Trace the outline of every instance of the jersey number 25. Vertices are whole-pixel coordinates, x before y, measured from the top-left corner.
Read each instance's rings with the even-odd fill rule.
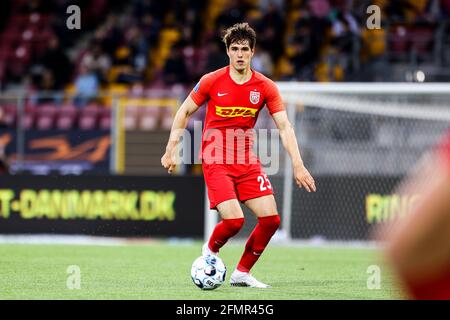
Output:
[[[266,174],[260,176],[259,177],[258,175],[257,180],[260,184],[260,191],[266,191],[268,189],[272,189],[272,188],[271,184]]]

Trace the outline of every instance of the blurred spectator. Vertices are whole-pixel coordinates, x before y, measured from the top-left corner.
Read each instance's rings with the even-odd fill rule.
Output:
[[[407,20],[413,20],[419,12],[411,0],[392,0],[387,2],[385,9],[386,12],[392,21],[397,22],[404,22]]]
[[[119,83],[131,85],[137,82],[152,86],[161,82],[161,73],[167,76],[165,84],[177,82],[188,83],[198,75],[228,63],[220,44],[211,42],[225,28],[237,22],[248,21],[258,34],[258,47],[254,61],[254,68],[268,74],[272,73],[275,80],[282,79],[302,79],[310,81],[325,79],[332,81],[342,78],[338,73],[344,72],[344,79],[366,81],[374,78],[368,73],[360,72],[360,68],[380,73],[380,65],[386,61],[408,63],[432,62],[442,68],[447,62],[448,40],[450,32],[450,0],[357,0],[303,0],[299,1],[273,0],[235,0],[212,4],[207,1],[179,0],[170,1],[134,0],[120,5],[108,0],[81,0],[83,17],[91,19],[90,25],[83,25],[82,30],[68,32],[60,12],[66,8],[67,0],[28,0],[16,2],[0,1],[0,30],[2,41],[0,48],[0,80],[3,88],[8,88],[8,84],[17,84],[38,70],[39,80],[34,82],[36,87],[60,90],[73,78],[73,70],[78,70],[81,63],[95,73],[101,85]],[[367,18],[366,8],[373,3],[381,7],[383,28],[370,30],[364,26]],[[21,34],[36,34],[36,38],[26,40],[17,47]],[[85,54],[80,54],[87,39],[91,45]],[[42,75],[42,68],[49,69],[52,75]],[[178,43],[178,47],[171,50],[173,43]],[[71,62],[68,56],[78,58]],[[444,57],[437,61],[432,57]],[[37,29],[35,33],[25,31]]]
[[[311,11],[312,16],[316,17],[317,18],[325,18],[330,14],[331,8],[330,4],[328,0],[309,0],[308,4]]]
[[[113,82],[121,83],[126,84],[133,84],[131,83],[142,81],[142,74],[136,71],[133,66],[133,58],[131,50],[127,45],[123,45],[118,47],[115,53],[114,60],[114,65],[112,69],[111,67],[109,80]]]
[[[301,73],[303,68],[313,64],[313,63],[317,58],[317,49],[312,47],[313,37],[312,35],[313,33],[312,27],[310,22],[311,16],[307,9],[303,8],[299,13],[300,17],[295,26],[296,31],[294,36],[293,43],[288,44],[294,47],[292,48],[293,52],[292,59],[298,73]]]
[[[82,107],[95,99],[98,93],[99,83],[98,79],[96,75],[93,71],[88,69],[83,63],[80,67],[80,72],[75,81],[76,93],[74,99],[74,104],[79,107]]]
[[[139,18],[143,15],[150,13],[156,17],[164,17],[167,12],[172,4],[172,1],[166,1],[144,0],[133,0],[133,16]]]
[[[266,51],[269,52],[273,60],[273,61],[277,61],[284,52],[284,38],[279,36],[284,33],[284,25],[283,20],[284,20],[278,7],[271,3],[270,3],[266,13],[265,11],[261,20],[261,27],[258,31],[258,38],[262,48]]]
[[[5,153],[6,144],[9,142],[9,138],[3,139],[4,138],[0,139],[0,175],[7,174],[9,171],[9,167],[7,159]],[[2,107],[0,107],[0,129],[4,129],[8,127],[4,120],[4,112]]]
[[[36,0],[29,0],[27,1],[22,1],[22,3],[20,7],[19,12],[23,14],[38,13],[43,14],[51,12],[52,1]]]
[[[285,1],[283,0],[260,0],[258,1],[259,9],[265,12],[266,11],[272,6],[274,6],[279,10],[280,10],[284,9],[284,5]]]
[[[125,36],[125,40],[127,44],[130,49],[132,64],[137,73],[142,73],[145,69],[147,65],[147,60],[149,45],[146,39],[141,31],[138,27],[134,26],[127,31]]]
[[[63,94],[57,89],[59,89],[56,83],[54,75],[50,69],[43,69],[42,72],[36,74],[33,79],[34,83],[34,89],[35,93],[31,95],[31,101],[33,104],[37,104],[54,103],[59,104],[62,102]]]
[[[354,41],[354,37],[358,35],[360,31],[358,26],[358,22],[351,12],[348,1],[340,1],[339,6],[333,9],[331,17],[331,27],[333,40],[331,44],[340,49],[340,51],[350,54],[352,53]]]
[[[4,26],[5,26],[10,14],[11,14],[10,9],[11,11],[11,2],[9,1],[0,1],[0,30],[2,30]]]
[[[63,89],[70,79],[72,74],[72,65],[69,59],[62,48],[61,49],[59,39],[57,36],[53,36],[49,42],[49,46],[43,55],[41,59],[43,66],[49,70],[52,74],[54,79],[54,89],[59,90]]]
[[[312,31],[310,35],[311,37],[310,42],[310,47],[313,52],[312,53],[313,56],[318,57],[321,49],[322,49],[324,44],[329,40],[329,29],[331,24],[329,18],[331,12],[331,8],[329,4],[328,0],[311,0],[308,2],[311,14],[305,23],[309,23]]]
[[[175,44],[171,49],[169,57],[166,61],[165,65],[163,69],[163,78],[166,85],[173,85],[179,83],[186,84],[190,81],[186,65],[182,56],[181,46],[179,44]]]
[[[278,6],[277,6],[271,2],[270,3],[262,18],[262,22],[265,27],[269,26],[274,29],[275,34],[279,35],[283,34],[284,24],[283,20],[284,20]],[[282,37],[277,37],[280,38]]]
[[[255,53],[252,59],[252,65],[253,69],[264,74],[265,75],[269,77],[272,77],[273,71],[273,66],[271,57],[269,53],[265,50],[260,47],[257,42],[255,49]]]
[[[120,22],[118,15],[113,14],[109,14],[105,20],[105,23],[97,28],[94,33],[94,41],[101,43],[102,49],[108,56],[113,57],[117,49],[121,44],[123,40],[123,27]]]
[[[205,72],[210,72],[216,70],[225,66],[229,64],[229,59],[224,49],[223,50],[224,43],[223,45],[221,41],[215,40],[217,41],[210,41],[208,44],[208,54],[206,68]]]
[[[279,62],[278,65],[278,72],[277,76],[280,81],[291,81],[296,80],[295,70],[295,66],[294,65],[288,58],[284,57],[282,57]]]
[[[222,12],[217,18],[215,24],[219,30],[223,30],[235,24],[243,21],[243,19],[250,7],[245,1],[233,0],[228,2],[225,8]]]
[[[4,155],[0,155],[0,175],[4,175],[9,173],[9,166],[8,161]]]
[[[295,78],[299,81],[314,81],[313,66],[312,62],[317,58],[311,55],[311,51],[309,47],[309,37],[304,37],[304,42],[294,42],[290,47],[291,53],[290,60],[294,67],[295,71]]]
[[[303,68],[309,66],[313,68],[316,63],[320,58],[324,47],[329,40],[329,31],[331,24],[329,18],[331,12],[331,8],[327,0],[311,0],[301,11],[300,19],[296,22],[295,29],[299,30],[294,40],[301,45],[294,49],[295,53],[293,60],[297,73],[303,73]]]
[[[83,57],[81,63],[84,66],[89,70],[96,74],[97,77],[101,83],[106,83],[107,79],[107,75],[109,70],[111,66],[111,60],[109,56],[104,53],[101,43],[96,41],[91,44],[91,50],[86,53]]]
[[[142,31],[144,36],[148,41],[150,43],[156,43],[158,39],[160,30],[161,30],[161,24],[159,20],[155,19],[153,15],[150,13],[145,13],[142,17],[141,19],[140,28]]]
[[[314,74],[314,80],[322,82],[339,81],[343,81],[345,77],[345,71],[348,66],[348,62],[345,55],[342,55],[338,49],[332,47],[328,47],[326,53],[327,54],[322,55],[321,60],[317,63]]]
[[[449,19],[450,17],[450,0],[440,0],[440,4],[439,9],[440,9],[442,18]]]

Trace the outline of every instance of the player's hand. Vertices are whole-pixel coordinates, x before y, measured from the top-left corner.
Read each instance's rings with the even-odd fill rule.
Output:
[[[175,152],[173,151],[166,151],[166,152],[161,159],[161,163],[164,168],[167,169],[169,174],[173,174],[172,173],[176,166],[176,161]]]
[[[316,190],[315,182],[313,178],[309,172],[305,167],[304,165],[294,166],[294,176],[296,183],[299,187],[300,188],[304,187],[308,192],[315,192]]]

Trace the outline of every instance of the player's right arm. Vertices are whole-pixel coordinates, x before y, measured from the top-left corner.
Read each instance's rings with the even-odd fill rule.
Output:
[[[189,95],[182,104],[176,114],[172,125],[168,143],[167,144],[165,153],[161,159],[161,163],[164,168],[167,169],[170,175],[176,166],[176,146],[177,146],[181,136],[188,123],[189,117],[199,109],[199,107],[193,100],[190,95]]]
[[[190,116],[199,109],[199,107],[209,99],[209,92],[212,85],[217,76],[215,73],[210,73],[203,76],[180,107],[175,116],[165,154],[162,156],[161,162],[164,168],[168,169],[168,173],[171,174],[176,165],[176,157],[175,155],[176,147],[183,132],[187,125]]]

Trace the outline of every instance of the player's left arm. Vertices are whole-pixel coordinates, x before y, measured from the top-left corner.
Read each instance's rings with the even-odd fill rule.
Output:
[[[315,192],[316,188],[314,179],[304,165],[300,152],[294,129],[289,120],[286,111],[278,111],[280,112],[273,113],[272,116],[280,132],[280,136],[284,147],[288,153],[292,161],[294,172],[294,177],[297,184],[300,188],[304,187],[309,192]]]

